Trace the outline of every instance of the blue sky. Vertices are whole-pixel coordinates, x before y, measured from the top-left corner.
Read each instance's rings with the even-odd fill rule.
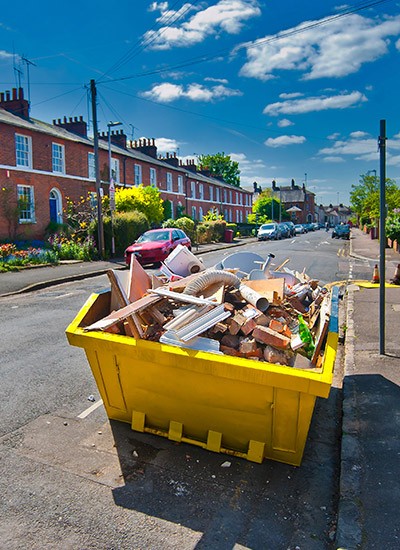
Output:
[[[155,138],[160,153],[176,151],[181,158],[194,158],[198,155],[223,152],[239,162],[242,186],[250,189],[254,180],[264,187],[270,187],[272,179],[287,186],[293,178],[315,193],[318,203],[349,203],[350,184],[358,184],[360,174],[379,169],[378,137],[380,120],[385,118],[387,126],[387,176],[400,183],[400,1],[355,1],[351,3],[286,0],[207,0],[203,2],[130,0],[86,2],[71,0],[61,8],[49,1],[24,2],[18,11],[10,1],[2,6],[0,17],[0,89],[4,91],[21,83],[28,96],[28,71],[23,56],[35,65],[29,65],[31,116],[49,122],[56,118],[83,115],[87,121],[90,117],[87,88],[91,78],[97,81],[99,131],[106,131],[108,122],[119,120],[129,138]]]

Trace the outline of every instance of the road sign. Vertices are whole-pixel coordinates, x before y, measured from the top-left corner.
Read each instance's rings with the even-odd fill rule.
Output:
[[[115,211],[115,186],[114,181],[115,180],[111,179],[109,189],[110,211]]]

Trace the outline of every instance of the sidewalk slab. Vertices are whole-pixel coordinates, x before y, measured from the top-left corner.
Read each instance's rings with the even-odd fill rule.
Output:
[[[380,548],[394,550],[400,547],[400,524],[398,520],[398,510],[400,506],[400,478],[398,474],[400,459],[400,345],[398,328],[400,324],[400,287],[386,289],[385,326],[385,355],[379,355],[379,288],[363,289],[351,284],[348,289],[347,321],[345,357],[345,377],[343,383],[343,408],[340,495],[336,548],[361,549],[366,550]]]

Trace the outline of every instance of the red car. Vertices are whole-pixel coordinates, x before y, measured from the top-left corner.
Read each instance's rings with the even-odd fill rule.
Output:
[[[166,228],[162,229],[149,230],[142,235],[131,245],[125,250],[125,262],[130,267],[131,255],[135,254],[139,262],[143,265],[147,264],[158,263],[166,259],[170,252],[180,244],[187,247],[191,250],[191,241],[182,230],[174,228]]]

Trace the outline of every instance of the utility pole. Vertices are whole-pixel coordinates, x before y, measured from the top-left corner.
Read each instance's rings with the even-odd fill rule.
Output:
[[[380,354],[385,355],[385,263],[386,233],[385,229],[386,215],[386,136],[386,120],[380,120],[380,134],[378,143],[380,154],[380,214],[379,229],[380,251],[380,327]]]
[[[98,241],[98,249],[100,254],[100,258],[103,260],[105,256],[104,236],[102,212],[102,201],[103,191],[101,187],[99,164],[99,149],[98,136],[97,113],[97,93],[95,80],[93,78],[90,83],[92,110],[93,128],[94,150],[94,156],[95,172],[96,184],[97,206]]]
[[[29,70],[30,65],[35,66],[37,65],[31,61],[24,56],[22,56],[21,59],[26,65],[27,69],[27,75],[28,95],[28,101],[29,106],[28,108],[29,110],[28,113],[30,110],[31,99],[30,94],[30,68]]]

